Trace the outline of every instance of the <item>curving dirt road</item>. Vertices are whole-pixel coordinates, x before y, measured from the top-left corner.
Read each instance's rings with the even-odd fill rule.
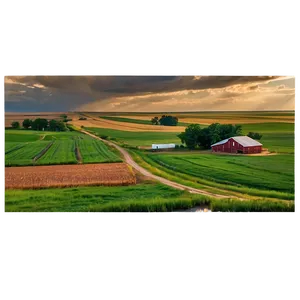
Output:
[[[100,138],[99,137],[84,130],[81,130],[81,132],[86,134],[94,138],[102,141],[109,145],[115,147],[118,151],[122,153],[127,164],[131,166],[136,170],[142,174],[148,177],[156,180],[164,184],[180,190],[186,190],[190,192],[191,193],[205,195],[218,198],[228,198],[228,196],[221,195],[212,193],[187,186],[174,182],[159,176],[153,174],[136,163],[125,149],[114,143]]]

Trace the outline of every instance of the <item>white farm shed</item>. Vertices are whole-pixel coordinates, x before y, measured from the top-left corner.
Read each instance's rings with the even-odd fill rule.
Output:
[[[152,149],[170,149],[175,148],[175,144],[152,144]]]

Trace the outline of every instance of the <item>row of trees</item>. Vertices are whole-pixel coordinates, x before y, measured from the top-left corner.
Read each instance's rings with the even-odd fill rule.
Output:
[[[242,135],[242,126],[240,125],[224,124],[214,123],[209,126],[205,128],[201,129],[200,124],[192,124],[187,127],[184,132],[180,133],[178,136],[181,140],[182,144],[186,144],[189,149],[194,149],[200,147],[205,149],[209,149],[211,145],[220,141],[234,136],[238,136]],[[263,136],[261,134],[253,132],[249,132],[248,136],[256,140],[260,140]]]
[[[151,123],[154,125],[174,126],[177,126],[178,122],[178,118],[174,116],[168,115],[162,115],[162,117],[161,118],[155,117],[151,119]]]
[[[224,125],[218,123],[214,123],[209,126],[205,128],[201,129],[200,124],[192,124],[187,127],[184,132],[180,133],[178,136],[181,140],[182,143],[186,145],[189,149],[194,149],[197,147],[201,147],[205,149],[209,149],[211,145],[217,142],[230,137],[237,136],[242,134],[242,129],[241,125],[224,124]]]
[[[52,131],[67,131],[68,129],[64,121],[60,121],[56,120],[53,119],[48,121],[47,119],[39,118],[38,118],[34,120],[26,119],[22,122],[22,125],[24,129],[29,129],[41,131],[47,130]],[[15,121],[11,123],[12,127],[12,128],[16,129],[21,128],[20,123],[16,121]]]

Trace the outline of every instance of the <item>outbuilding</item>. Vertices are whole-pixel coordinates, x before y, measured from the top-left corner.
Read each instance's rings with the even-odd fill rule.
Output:
[[[246,154],[255,153],[261,153],[262,149],[262,144],[255,140],[247,136],[237,136],[226,139],[225,139],[212,145],[211,144],[212,152],[217,152],[236,153],[242,153]]]
[[[176,145],[174,144],[152,144],[152,150],[167,149],[171,149],[176,147]]]

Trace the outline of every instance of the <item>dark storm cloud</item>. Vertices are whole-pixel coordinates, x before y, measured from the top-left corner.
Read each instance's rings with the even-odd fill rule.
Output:
[[[264,81],[276,78],[277,76],[203,76],[195,80],[195,76],[26,76],[22,77],[6,77],[9,79],[27,85],[40,84],[48,88],[52,88],[72,92],[101,93],[106,93],[119,95],[142,94],[148,93],[167,92],[195,89],[220,88],[236,84]]]
[[[7,111],[14,110],[16,105],[18,105],[18,110],[22,110],[22,104],[26,110],[39,111],[49,110],[54,111],[73,110],[82,105],[99,101],[109,100],[116,97],[131,96],[148,95],[189,90],[201,90],[227,87],[232,85],[265,82],[276,78],[280,76],[9,76],[5,78],[5,99]]]

